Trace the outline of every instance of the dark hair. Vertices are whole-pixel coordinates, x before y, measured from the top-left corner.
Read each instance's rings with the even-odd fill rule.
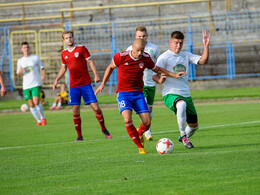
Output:
[[[185,37],[183,33],[179,31],[175,31],[171,33],[171,38],[174,39],[172,38],[177,39],[182,39],[182,41]]]
[[[147,33],[146,27],[144,26],[138,26],[136,29],[136,31],[146,32]]]
[[[62,33],[62,37],[64,40],[64,35],[67,34],[71,34],[73,38],[74,36],[74,35],[73,31],[65,31]]]
[[[30,46],[28,45],[30,44],[26,41],[24,42],[23,43],[22,41],[21,46],[26,45]]]

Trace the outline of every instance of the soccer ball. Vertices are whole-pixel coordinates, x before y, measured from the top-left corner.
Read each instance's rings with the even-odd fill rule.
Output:
[[[157,143],[156,148],[158,153],[161,154],[168,154],[172,153],[172,152],[174,148],[174,143],[168,138],[164,138],[160,139]]]
[[[27,104],[23,104],[21,107],[21,111],[24,112],[28,111],[28,109],[29,109]]]

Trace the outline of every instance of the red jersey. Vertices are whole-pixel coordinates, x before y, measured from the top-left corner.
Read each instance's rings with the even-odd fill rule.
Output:
[[[126,52],[121,52],[116,54],[113,58],[113,62],[118,68],[118,77],[117,92],[124,92],[139,91],[143,91],[143,85],[144,87],[143,78],[143,72],[145,68],[151,69],[155,69],[155,64],[151,58],[150,58],[149,54],[144,52],[141,58],[139,59],[134,59],[131,55],[131,51],[124,51]]]
[[[63,65],[67,65],[69,71],[70,77],[70,88],[73,88],[86,85],[91,84],[91,80],[89,74],[87,64],[87,60],[91,58],[91,56],[89,52],[85,46],[77,45],[75,45],[75,46],[71,51],[67,49],[63,50],[61,54],[62,62]]]

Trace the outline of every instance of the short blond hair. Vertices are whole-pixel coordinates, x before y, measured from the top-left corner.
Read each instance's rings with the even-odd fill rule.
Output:
[[[71,34],[73,38],[74,36],[74,32],[69,30],[65,31],[62,33],[62,37],[64,40],[64,35],[67,34]]]
[[[147,34],[147,30],[145,26],[138,26],[136,29],[136,31],[146,32]]]

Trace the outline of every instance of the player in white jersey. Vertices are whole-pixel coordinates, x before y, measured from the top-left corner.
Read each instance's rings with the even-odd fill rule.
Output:
[[[153,106],[156,88],[156,82],[154,82],[152,78],[153,74],[153,71],[149,69],[146,68],[144,71],[143,79],[144,83],[143,91],[144,95],[145,98],[149,108],[151,121],[152,120],[153,114]],[[147,30],[144,26],[140,26],[136,28],[136,33],[135,38],[138,39],[142,39],[147,42],[144,50],[144,52],[148,53],[154,62],[155,64],[160,54],[160,51],[158,47],[154,44],[147,41],[148,36],[147,31]],[[151,141],[152,139],[151,128],[149,128],[149,130],[145,132],[145,136],[147,141]],[[132,46],[130,46],[126,49],[128,50],[132,50]]]
[[[177,116],[177,120],[180,132],[180,136],[178,140],[183,143],[186,148],[190,148],[194,147],[189,139],[195,132],[199,127],[197,117],[197,113],[190,94],[189,86],[188,82],[189,66],[190,63],[195,64],[207,64],[209,56],[210,35],[205,29],[203,32],[203,45],[204,47],[202,56],[196,55],[186,51],[181,51],[183,44],[184,37],[183,33],[179,31],[174,31],[171,35],[170,44],[171,48],[158,57],[156,65],[174,73],[184,72],[188,75],[183,75],[179,78],[167,77],[163,75],[154,75],[153,78],[157,83],[163,83],[164,87],[162,93],[164,101],[166,106],[172,110]],[[187,121],[188,125],[185,127]]]
[[[47,124],[46,119],[44,115],[42,104],[41,105],[40,101],[41,81],[45,81],[45,69],[39,57],[35,55],[30,55],[30,48],[28,42],[23,42],[21,45],[21,52],[22,50],[24,56],[18,60],[17,65],[17,75],[19,76],[23,76],[23,83],[24,97],[28,102],[30,109],[31,112],[37,121],[37,125],[45,125]],[[42,71],[42,78],[40,74],[39,67]]]

